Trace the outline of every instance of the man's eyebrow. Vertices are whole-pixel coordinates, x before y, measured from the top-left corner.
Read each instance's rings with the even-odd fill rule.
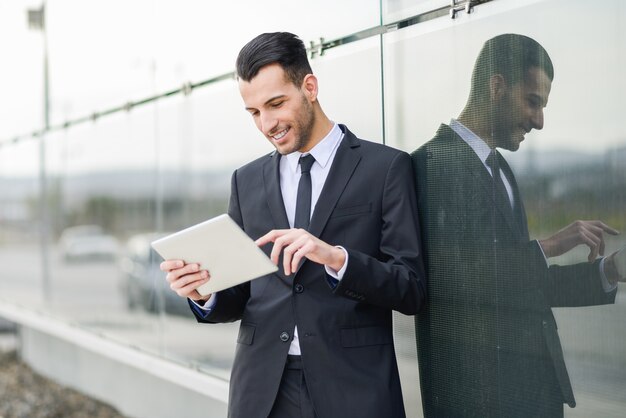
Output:
[[[266,105],[272,102],[272,101],[286,97],[286,95],[284,94],[280,94],[269,99],[263,104]],[[246,107],[245,110],[247,111],[256,110],[256,108],[248,107]]]
[[[284,93],[279,95],[275,96],[267,100],[264,104],[266,105],[275,100],[281,98],[285,97]]]

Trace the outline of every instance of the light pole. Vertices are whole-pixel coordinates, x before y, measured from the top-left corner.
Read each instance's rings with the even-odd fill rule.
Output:
[[[45,20],[46,0],[43,1],[40,9],[28,10],[28,21],[30,29],[41,30],[43,37],[43,51],[44,55],[43,68],[44,73],[43,100],[43,128],[39,135],[39,184],[40,192],[39,196],[40,220],[40,244],[42,275],[42,293],[44,301],[49,301],[51,296],[50,282],[48,241],[49,233],[49,215],[47,201],[47,188],[45,138],[50,126],[49,115],[49,94],[48,55],[47,36]]]

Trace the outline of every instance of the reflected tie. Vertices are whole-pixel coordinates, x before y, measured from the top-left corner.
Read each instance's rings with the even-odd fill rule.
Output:
[[[302,228],[308,230],[311,213],[311,202],[312,188],[310,171],[315,159],[311,154],[300,156],[299,162],[301,169],[301,175],[298,186],[294,226],[296,228]]]
[[[510,199],[502,178],[500,167],[501,164],[500,159],[502,158],[494,148],[486,160],[486,164],[490,167],[492,171],[492,175],[494,182],[494,195],[495,201],[502,205],[506,205],[509,209],[513,210]]]

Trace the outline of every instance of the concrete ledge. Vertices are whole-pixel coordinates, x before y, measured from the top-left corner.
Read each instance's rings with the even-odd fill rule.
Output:
[[[131,417],[169,418],[177,416],[210,418],[215,417],[225,417],[228,397],[228,382],[120,344],[32,310],[0,300],[0,316],[19,325],[21,355],[23,359],[39,373],[112,405],[122,413]]]

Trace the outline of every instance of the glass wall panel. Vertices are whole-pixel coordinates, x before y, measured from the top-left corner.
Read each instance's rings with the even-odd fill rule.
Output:
[[[101,109],[121,105],[130,100],[137,100],[160,91],[176,88],[189,81],[195,82],[233,71],[237,53],[244,44],[260,33],[276,31],[290,31],[297,34],[307,43],[333,39],[376,26],[380,21],[380,5],[378,0],[319,1],[314,4],[298,1],[283,1],[261,2],[249,0],[216,4],[195,0],[145,0],[129,3],[122,0],[86,3],[74,0],[51,3],[49,18],[49,28],[53,105],[52,114],[54,123],[62,123],[67,119],[84,116]],[[76,63],[71,68],[63,65],[70,60]],[[79,53],[82,60],[72,59]],[[69,16],[81,16],[71,20]],[[55,90],[56,85],[65,86]]]
[[[33,131],[42,127],[44,123],[43,112],[43,92],[44,74],[43,69],[44,47],[44,40],[42,35],[39,31],[29,29],[26,11],[28,7],[37,8],[40,2],[36,0],[26,0],[17,2],[3,2],[0,6],[0,26],[3,31],[3,39],[0,43],[0,55],[5,63],[0,80],[0,89],[3,93],[0,102],[0,140],[6,139]]]
[[[623,392],[626,332],[620,319],[626,307],[620,283],[616,293],[602,287],[602,271],[608,279],[616,277],[580,239],[564,245],[564,235],[587,225],[576,220],[600,220],[611,227],[594,233],[603,236],[605,256],[624,247],[626,189],[624,182],[626,132],[619,118],[625,102],[626,84],[620,70],[626,61],[626,39],[620,30],[626,19],[624,4],[616,0],[599,3],[554,0],[528,3],[510,1],[492,2],[476,7],[473,13],[454,20],[444,17],[384,35],[386,142],[415,154],[424,243],[428,259],[430,307],[418,317],[417,328],[423,403],[429,416],[454,416],[461,411],[478,416],[536,416],[565,403],[565,416],[621,416],[626,402]],[[483,143],[485,160],[494,144],[503,153],[498,169],[481,159],[471,146]],[[483,54],[490,58],[471,75],[484,42],[508,32],[527,36],[531,41],[505,35],[490,45]],[[550,81],[548,59],[536,52],[515,61],[535,40],[548,52],[555,77]],[[490,173],[501,170],[501,187]],[[501,54],[497,52],[501,42],[510,42]],[[418,391],[417,381],[404,391]],[[508,71],[500,62],[514,62]],[[463,127],[478,135],[475,139]],[[623,232],[612,236],[612,229]]]
[[[344,124],[354,133],[358,136],[371,141],[382,142],[382,83],[380,57],[380,41],[378,36],[331,49],[324,52],[323,56],[315,58],[311,62],[313,69],[319,80],[319,99],[327,116],[336,122]]]
[[[0,292],[2,299],[15,303],[23,304],[42,301],[42,269],[40,231],[41,226],[40,219],[39,141],[34,139],[17,144],[5,144],[0,149],[0,259],[4,266],[0,279]]]
[[[382,6],[382,14],[384,24],[387,24],[428,12],[444,7],[449,6],[452,2],[449,0],[381,0]]]

